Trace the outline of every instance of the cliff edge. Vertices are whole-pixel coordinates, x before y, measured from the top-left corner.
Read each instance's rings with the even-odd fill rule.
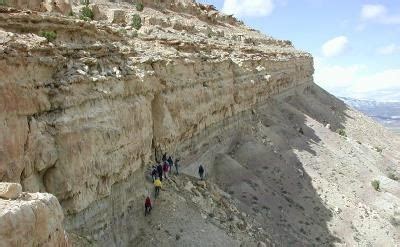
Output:
[[[377,174],[398,172],[398,154],[399,140],[384,129],[329,95],[313,83],[313,60],[311,54],[295,49],[290,41],[274,39],[248,27],[233,17],[221,14],[212,6],[199,4],[189,0],[144,1],[134,4],[122,1],[92,0],[87,6],[75,1],[46,0],[29,2],[11,1],[0,9],[0,181],[21,183],[24,191],[52,193],[59,199],[65,215],[64,227],[88,245],[124,246],[134,243],[145,245],[151,242],[139,238],[146,234],[146,222],[136,212],[141,212],[143,197],[151,188],[143,175],[163,151],[180,157],[189,179],[200,160],[212,174],[209,181],[219,188],[214,193],[230,192],[231,203],[251,217],[262,230],[254,231],[245,228],[230,234],[225,225],[215,228],[216,236],[231,236],[222,241],[208,243],[238,245],[267,239],[270,244],[313,244],[355,243],[339,227],[355,228],[332,214],[339,192],[329,199],[321,199],[320,189],[335,185],[334,181],[326,179],[342,157],[360,157],[349,162],[365,162],[361,157],[367,157],[374,172],[359,183],[361,187]],[[366,243],[396,243],[399,239],[398,228],[383,223],[396,215],[398,183],[389,185],[394,187],[385,196],[394,196],[380,223],[390,236],[388,242],[369,234],[372,230],[365,231]],[[351,207],[364,202],[374,211],[382,208],[362,196],[352,201]],[[195,239],[180,244],[200,245],[203,234],[197,233],[187,225]],[[200,214],[196,216],[197,227],[205,229],[210,222]],[[155,243],[173,246],[180,241],[168,235],[168,241]],[[178,201],[183,184],[169,195]],[[188,203],[187,215],[194,215],[198,207]],[[344,129],[350,139],[342,140],[336,132]],[[338,221],[334,228],[327,225],[332,218]],[[256,205],[258,201],[265,206],[255,209],[248,203]],[[178,215],[171,213],[166,220],[177,219]],[[363,169],[353,176],[366,176]],[[370,187],[356,193],[366,195]],[[307,179],[297,181],[299,172]],[[372,147],[384,148],[378,154]],[[233,170],[237,171],[230,177],[224,177]],[[325,166],[326,173],[317,172]],[[359,148],[353,139],[363,144]],[[293,187],[294,180],[300,185]],[[236,229],[238,221],[233,219]]]

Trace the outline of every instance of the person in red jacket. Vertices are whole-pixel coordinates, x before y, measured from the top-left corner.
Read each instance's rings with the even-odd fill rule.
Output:
[[[145,202],[145,215],[146,217],[148,213],[149,215],[152,209],[152,206],[151,201],[149,196],[147,196]]]
[[[167,161],[165,161],[163,165],[163,171],[165,178],[167,178],[167,174],[169,170],[169,165]]]

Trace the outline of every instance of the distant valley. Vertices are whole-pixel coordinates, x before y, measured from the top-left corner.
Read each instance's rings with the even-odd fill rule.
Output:
[[[350,106],[360,111],[373,118],[395,132],[400,134],[400,102],[381,102],[370,100],[362,100],[345,97],[340,97],[344,102]]]

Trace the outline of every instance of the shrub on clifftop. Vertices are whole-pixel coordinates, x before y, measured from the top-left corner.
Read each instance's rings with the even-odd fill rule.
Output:
[[[347,137],[347,135],[344,129],[338,129],[337,132],[340,136]]]
[[[131,23],[132,27],[133,27],[138,30],[140,29],[142,25],[141,21],[141,17],[137,14],[134,14],[132,17],[132,21]]]
[[[80,19],[87,21],[93,20],[94,18],[94,14],[92,10],[89,6],[89,0],[83,0],[82,3],[82,4],[86,5],[80,10],[80,16],[79,14]]]
[[[144,7],[145,6],[141,3],[137,3],[136,6],[136,10],[140,12],[143,11]]]
[[[54,41],[57,37],[57,34],[53,31],[42,31],[38,34],[41,36],[45,38],[46,38],[47,41],[50,42]]]
[[[86,6],[84,7],[80,10],[80,19],[87,21],[93,20],[94,16],[94,15],[91,9],[89,8],[91,7]]]
[[[375,180],[371,182],[371,184],[376,191],[380,191],[380,181],[379,180]]]

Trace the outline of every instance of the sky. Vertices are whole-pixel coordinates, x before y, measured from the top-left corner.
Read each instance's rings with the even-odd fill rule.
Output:
[[[400,101],[400,0],[333,0],[198,0],[200,2],[214,5],[218,9],[227,14],[232,14],[249,26],[275,38],[291,40],[297,49],[303,50],[311,53],[314,58],[315,70],[314,79],[316,83],[335,95],[364,99],[383,101]]]

